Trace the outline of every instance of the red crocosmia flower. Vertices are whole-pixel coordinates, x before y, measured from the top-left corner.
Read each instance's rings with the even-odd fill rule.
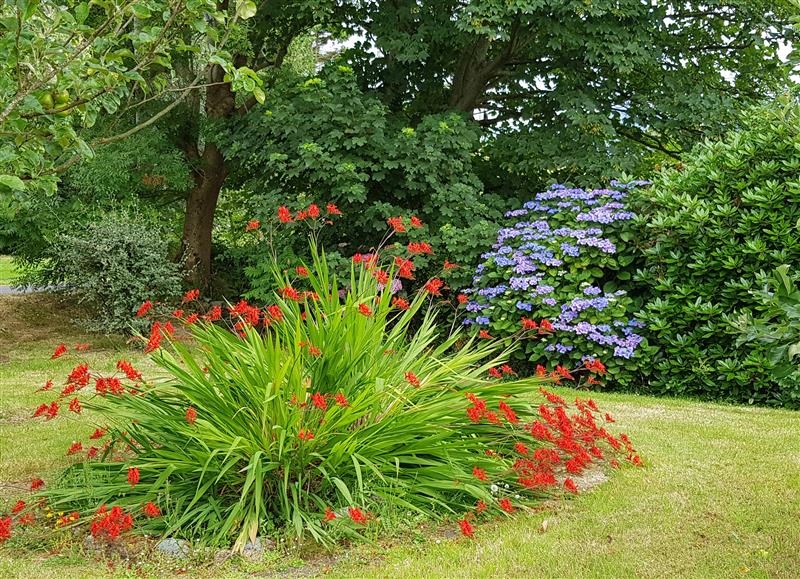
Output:
[[[11,511],[12,514],[17,514],[23,510],[25,509],[26,505],[25,501],[21,500],[18,500],[12,508]]]
[[[75,344],[74,348],[76,351],[83,352],[87,351],[89,349],[90,345],[89,343],[77,343],[79,344]]]
[[[125,360],[119,360],[116,365],[117,369],[125,373],[128,379],[132,381],[137,381],[142,378],[142,374],[135,369],[130,363]]]
[[[524,455],[528,455],[529,454],[529,450],[523,443],[519,442],[518,441],[515,445],[515,450],[520,454]]]
[[[52,389],[54,385],[53,380],[48,380],[45,385],[38,389],[37,388],[37,392],[44,391],[48,391]]]
[[[74,393],[78,388],[79,387],[75,384],[68,384],[61,392],[61,397],[65,397],[70,395]]]
[[[290,286],[279,289],[279,294],[285,299],[286,299],[298,302],[301,301],[301,297],[298,291],[294,288]]]
[[[493,339],[493,338],[489,333],[487,330],[480,330],[479,333],[479,337],[483,339]]]
[[[590,399],[589,399],[587,403],[588,407],[597,412],[599,412],[599,408],[594,400]]]
[[[387,223],[391,226],[395,233],[403,233],[407,231],[403,223],[403,217],[391,217],[387,219]]]
[[[397,297],[392,297],[392,303],[393,307],[395,307],[401,310],[408,310],[410,306],[409,302],[403,298]]]
[[[643,466],[643,463],[639,455],[634,455],[631,459],[632,464],[636,466]]]
[[[502,374],[501,371],[494,367],[489,369],[489,372],[490,376],[497,378],[502,378]]]
[[[458,303],[462,305],[466,304],[469,300],[468,296],[464,294],[458,294],[457,299]]]
[[[110,510],[104,505],[98,510],[91,527],[90,532],[94,538],[106,538],[112,540],[116,539],[124,532],[128,531],[133,528],[133,519],[131,515],[127,513],[119,506],[114,506]]]
[[[87,458],[90,459],[94,459],[98,455],[99,451],[98,447],[92,446],[91,446],[87,452]]]
[[[419,228],[423,227],[423,224],[421,220],[416,216],[412,216],[410,219],[410,223],[412,227]]]
[[[480,514],[487,510],[487,506],[485,502],[482,500],[478,500],[477,504],[476,505],[476,510],[478,514]]]
[[[323,354],[322,353],[320,349],[312,345],[308,345],[309,354],[310,354],[315,357],[319,357]]]
[[[104,437],[107,433],[108,432],[104,429],[98,428],[89,436],[90,440],[97,440]]]
[[[55,401],[53,401],[48,408],[46,413],[47,415],[47,420],[51,420],[57,416],[59,411],[59,404]]]
[[[404,376],[407,382],[411,385],[415,387],[420,387],[421,383],[418,377],[413,373],[413,372],[409,371],[404,374]]]
[[[167,321],[163,326],[163,333],[164,335],[173,336],[174,334],[174,327],[170,321]]]
[[[498,503],[499,507],[504,511],[510,513],[511,513],[515,510],[512,504],[511,503],[510,499],[506,498],[502,498]]]
[[[441,290],[444,286],[444,282],[437,278],[432,278],[425,284],[424,289],[429,293],[436,296],[441,296]]]
[[[328,408],[326,399],[322,394],[318,393],[314,393],[311,398],[312,404],[319,409],[324,411]]]
[[[143,514],[150,518],[156,518],[161,516],[161,512],[160,508],[153,503],[148,501],[143,508]]]
[[[267,315],[274,321],[279,322],[283,320],[284,316],[280,306],[276,305],[272,305],[267,307]]]
[[[302,277],[306,277],[310,274],[307,268],[303,266],[298,266],[294,269],[298,275]]]
[[[36,478],[32,480],[30,487],[31,491],[35,491],[39,490],[44,487],[45,483],[43,479],[39,478]]]
[[[461,531],[463,535],[470,538],[474,537],[474,531],[472,526],[470,522],[465,518],[460,520],[459,521],[459,526]]]
[[[76,397],[70,401],[69,405],[69,409],[70,411],[75,413],[80,414],[82,409],[78,398]]]
[[[52,356],[51,355],[51,359],[55,359],[58,358],[67,352],[67,349],[64,343],[60,343],[56,348]]]
[[[507,420],[512,424],[516,424],[519,422],[519,418],[512,408],[502,400],[499,404],[500,411],[501,409],[505,415]]]
[[[69,448],[66,454],[68,456],[73,455],[83,450],[82,443],[80,442],[73,442],[71,446]]]
[[[335,204],[327,204],[326,207],[327,212],[331,215],[342,215],[342,213]]]
[[[221,306],[217,305],[211,308],[203,317],[204,320],[208,322],[212,322],[216,321],[220,319],[222,315],[222,310]]]
[[[0,544],[11,538],[11,530],[12,520],[10,516],[5,517],[0,517]]]
[[[614,423],[615,421],[615,420],[610,414],[606,413],[605,416],[605,421],[610,423]]]
[[[547,375],[547,371],[545,367],[541,365],[537,365],[536,368],[536,375],[540,377],[543,377]]]
[[[592,372],[602,374],[606,374],[606,368],[604,364],[595,358],[594,360],[585,364],[586,369]]]
[[[300,212],[299,210],[295,216],[295,220],[302,221],[308,218],[309,216],[307,211],[303,211],[301,210]]]
[[[145,353],[150,353],[154,351],[160,347],[162,337],[161,330],[161,325],[158,321],[153,324],[148,342],[145,348]]]
[[[349,403],[343,393],[337,393],[334,398],[336,403],[340,406],[344,407],[349,405]]]
[[[198,299],[200,295],[199,289],[191,289],[185,294],[182,300],[182,304],[188,303],[194,301]]]
[[[33,513],[25,513],[18,521],[19,525],[27,526],[33,524],[35,521],[35,517]]]
[[[359,304],[358,308],[360,313],[364,315],[365,316],[371,316],[373,312],[371,308],[368,305],[364,304]]]
[[[305,429],[300,429],[298,436],[301,440],[311,440],[314,438],[314,434],[309,430]]]
[[[523,330],[535,330],[539,327],[536,321],[527,318],[522,316],[521,323]]]
[[[331,507],[326,507],[325,512],[323,518],[323,523],[326,523],[331,521],[337,518],[337,515],[329,508]]]
[[[505,364],[500,367],[500,369],[504,374],[515,375],[517,375],[509,365]]]
[[[407,249],[411,254],[431,254],[432,250],[431,246],[425,242],[412,242],[408,244]]]
[[[450,270],[455,269],[460,267],[456,264],[452,263],[447,260],[445,260],[443,266],[444,270]]]
[[[487,475],[484,469],[482,469],[474,465],[473,469],[472,474],[478,479],[482,481],[487,481],[488,479]]]
[[[139,469],[135,467],[128,468],[127,480],[131,487],[135,487],[139,482],[140,478],[140,474]]]
[[[191,405],[186,411],[185,416],[185,421],[189,424],[193,426],[197,418],[197,412]]]
[[[556,368],[556,373],[562,377],[569,380],[574,380],[574,378],[567,369],[559,365]]]
[[[540,322],[539,326],[539,332],[542,333],[547,332],[551,332],[553,331],[553,327],[551,323],[547,320],[543,318]]]
[[[199,314],[195,313],[192,314],[188,316],[187,316],[185,320],[184,320],[187,325],[191,325],[197,322],[199,318]]]
[[[47,404],[40,404],[36,409],[33,415],[33,419],[41,416],[45,414],[47,411],[49,407]]]
[[[320,208],[315,204],[311,204],[308,208],[307,210],[308,214],[312,219],[317,219],[320,215]]]
[[[566,478],[564,482],[564,488],[569,492],[574,494],[578,494],[578,488],[575,482],[570,478]]]
[[[394,262],[397,267],[397,275],[402,278],[407,279],[414,279],[414,275],[413,273],[415,266],[411,260],[405,259],[399,256],[394,257]]]
[[[381,286],[387,286],[389,279],[388,273],[381,269],[376,269],[372,271],[372,275]]]
[[[348,512],[349,516],[354,523],[364,525],[367,521],[367,517],[360,508],[356,507],[349,507]]]
[[[292,221],[292,215],[286,206],[280,206],[278,210],[278,217],[281,223],[287,223]]]
[[[152,309],[153,305],[150,300],[146,300],[139,308],[136,313],[136,317],[139,318],[144,316]]]
[[[246,233],[247,232],[253,231],[259,229],[260,225],[260,221],[256,219],[247,222],[245,229]]]

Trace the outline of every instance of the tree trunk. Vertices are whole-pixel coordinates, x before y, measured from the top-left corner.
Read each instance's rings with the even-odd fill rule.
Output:
[[[212,231],[215,211],[220,192],[227,175],[224,157],[215,145],[209,142],[205,144],[202,154],[199,153],[199,134],[194,136],[192,142],[185,145],[187,157],[197,163],[194,173],[195,185],[187,198],[181,252],[187,281],[191,282],[195,287],[204,288],[208,286],[211,278],[212,242]],[[207,77],[209,87],[206,94],[205,112],[209,118],[220,119],[231,115],[235,109],[235,98],[229,83],[222,84],[224,70],[217,65],[209,66]]]
[[[201,158],[203,163],[195,188],[191,191],[187,200],[182,241],[185,277],[196,287],[208,287],[211,277],[212,241],[213,221],[218,198],[227,173],[223,157],[215,145],[208,143]]]

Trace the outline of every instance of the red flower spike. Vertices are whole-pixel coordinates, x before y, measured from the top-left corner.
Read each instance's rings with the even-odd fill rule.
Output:
[[[429,254],[433,253],[431,246],[425,242],[410,242],[407,247],[408,252],[412,254]]]
[[[312,218],[313,219],[317,219],[320,215],[320,209],[316,204],[312,204],[308,207],[307,212],[308,216]]]
[[[51,355],[51,359],[55,359],[58,358],[67,352],[67,349],[64,343],[60,343],[56,348],[52,356]]]
[[[446,270],[450,270],[455,269],[460,267],[456,264],[452,263],[447,260],[445,260],[443,265],[443,269]]]
[[[366,516],[360,508],[356,507],[349,507],[348,512],[349,516],[354,523],[362,525],[366,524],[367,520]]]
[[[419,228],[423,227],[423,224],[421,220],[416,216],[412,216],[410,219],[410,223],[412,227]]]
[[[478,468],[480,467],[475,466],[473,469],[472,474],[479,480],[483,481],[487,481],[488,479],[487,475],[484,469]]]
[[[212,322],[216,321],[220,319],[222,315],[222,308],[218,305],[212,307],[207,314],[203,315],[203,319],[208,322]]]
[[[470,522],[465,518],[460,520],[459,521],[459,526],[461,531],[463,535],[469,538],[474,538],[474,531],[472,526]]]
[[[491,377],[498,378],[498,379],[502,378],[503,375],[502,375],[501,371],[494,367],[489,369],[489,373]]]
[[[544,319],[540,321],[539,328],[539,333],[553,332],[553,326],[548,320]]]
[[[403,223],[403,217],[391,217],[387,219],[387,223],[388,223],[395,233],[403,233],[407,231]]]
[[[489,333],[487,330],[480,330],[479,333],[479,337],[483,339],[493,339],[493,338]]]
[[[161,512],[160,508],[153,503],[149,501],[143,508],[143,514],[150,518],[156,518],[161,516]]]
[[[476,505],[476,510],[478,514],[480,514],[487,510],[487,506],[485,502],[482,500],[478,500],[477,504]]]
[[[579,492],[578,488],[574,481],[570,478],[566,478],[564,482],[564,488],[569,492],[573,494],[578,494]]]
[[[31,491],[35,491],[39,490],[44,487],[45,483],[43,479],[39,478],[36,478],[32,480],[30,487]]]
[[[26,505],[25,501],[21,500],[18,500],[12,508],[11,511],[12,514],[17,514],[23,510],[25,509]]]
[[[248,232],[256,230],[260,228],[260,221],[256,219],[247,222],[245,229],[245,232]]]
[[[300,429],[298,436],[301,440],[307,440],[305,441],[311,440],[315,437],[313,433],[309,430],[305,429]]]
[[[465,294],[460,294],[457,296],[457,300],[459,304],[464,305],[469,301],[469,297]]]
[[[506,498],[502,498],[498,503],[499,507],[504,511],[510,513],[514,512],[515,509],[511,503],[510,499]]]
[[[197,411],[191,406],[186,410],[185,417],[186,422],[190,425],[194,425],[197,418]]]
[[[80,414],[82,409],[78,398],[76,397],[70,401],[69,406],[69,410],[77,414]]]
[[[184,296],[181,303],[183,304],[188,303],[194,301],[198,299],[200,295],[199,289],[190,289]]]
[[[614,418],[608,413],[606,413],[604,419],[605,417],[605,421],[609,423],[613,423],[616,422]]]
[[[160,343],[162,338],[161,331],[161,326],[160,322],[155,322],[152,327],[149,339],[147,344],[145,348],[145,353],[150,353],[154,351],[160,347]]]
[[[311,398],[312,404],[316,407],[321,410],[326,411],[328,407],[325,397],[319,393],[314,393]]]
[[[334,398],[336,403],[340,406],[344,407],[349,406],[349,403],[344,394],[340,392],[336,394]]]
[[[421,383],[417,376],[413,372],[409,371],[404,374],[404,376],[407,382],[411,385],[416,388],[420,387]]]
[[[360,313],[363,315],[368,317],[372,315],[373,311],[372,310],[368,305],[364,304],[359,304],[358,308]]]
[[[4,518],[0,517],[0,544],[11,538],[11,528],[12,520],[10,516]]]
[[[136,318],[140,318],[146,315],[152,308],[154,304],[150,300],[146,300],[139,308],[136,313]]]
[[[309,354],[310,354],[314,357],[319,357],[323,354],[322,353],[320,349],[312,345],[308,345]]]
[[[82,443],[80,442],[73,442],[73,443],[69,448],[66,454],[68,456],[73,455],[83,450]]]
[[[139,469],[135,467],[128,468],[127,480],[131,487],[135,487],[139,482],[140,478],[140,474]]]
[[[331,215],[342,215],[342,213],[335,204],[327,204],[326,207],[326,211]]]
[[[398,309],[403,310],[408,310],[410,306],[408,301],[402,298],[398,297],[392,297],[392,306]]]
[[[281,223],[288,223],[293,221],[291,213],[286,206],[280,206],[278,210],[278,218]]]
[[[429,293],[436,296],[441,296],[441,290],[444,286],[444,282],[437,278],[433,278],[425,284],[424,289]]]
[[[323,518],[323,523],[326,523],[331,521],[337,518],[337,515],[329,508],[331,507],[326,507],[325,512]]]
[[[92,459],[96,458],[99,452],[98,448],[94,446],[91,446],[87,452],[87,459]]]
[[[308,277],[309,273],[308,269],[306,267],[302,266],[296,266],[295,270],[297,274],[298,275],[302,277]]]

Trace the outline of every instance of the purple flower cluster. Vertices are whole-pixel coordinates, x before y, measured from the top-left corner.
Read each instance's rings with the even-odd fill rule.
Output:
[[[463,324],[492,325],[492,319],[505,319],[507,314],[550,320],[556,332],[552,338],[541,338],[543,352],[567,356],[579,344],[580,351],[589,355],[599,349],[604,357],[631,358],[643,339],[636,331],[642,324],[627,317],[631,301],[623,291],[603,292],[601,278],[593,278],[594,283],[572,281],[587,279],[582,272],[589,268],[602,271],[603,260],[617,253],[617,245],[604,233],[604,226],[616,227],[636,217],[624,205],[630,188],[647,184],[641,181],[628,184],[613,182],[611,188],[587,190],[555,185],[538,194],[521,208],[506,213],[506,217],[519,221],[501,229],[491,250],[482,255],[484,262],[478,267],[466,311],[474,317],[467,317]],[[496,280],[491,286],[484,287],[485,274]]]

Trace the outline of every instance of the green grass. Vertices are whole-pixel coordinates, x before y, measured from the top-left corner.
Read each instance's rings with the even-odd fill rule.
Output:
[[[648,464],[644,469],[626,468],[614,473],[610,480],[573,500],[555,502],[540,511],[476,527],[476,540],[454,538],[450,528],[428,529],[373,544],[322,552],[317,548],[287,549],[263,563],[176,563],[150,558],[140,562],[142,576],[170,575],[180,566],[191,566],[190,577],[236,577],[270,573],[292,575],[324,573],[339,577],[800,577],[800,413],[613,394],[597,394],[595,400],[617,417],[618,425],[630,434]],[[34,475],[51,476],[70,461],[63,453],[73,438],[91,428],[90,417],[37,423],[26,418],[45,396],[32,392],[48,378],[61,376],[71,368],[73,360],[47,360],[57,342],[90,341],[67,323],[65,310],[35,296],[3,296],[0,301],[0,497],[12,500]],[[78,543],[69,538],[40,545],[11,542],[0,548],[0,577],[59,577],[134,576],[122,566],[110,570],[106,563],[83,553]],[[142,356],[126,351],[122,341],[96,339],[90,358],[94,364],[111,366],[120,353],[143,366]],[[572,397],[576,393],[561,388],[561,393]]]
[[[10,285],[14,280],[17,274],[16,269],[13,264],[11,256],[4,256],[0,255],[0,285]]]

